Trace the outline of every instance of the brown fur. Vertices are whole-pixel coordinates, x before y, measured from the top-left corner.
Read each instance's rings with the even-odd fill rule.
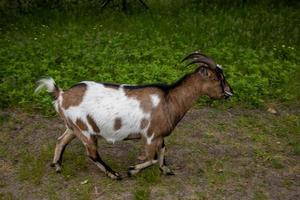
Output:
[[[127,138],[123,139],[126,140],[140,139],[141,139],[141,133],[130,133]]]
[[[87,141],[87,143],[85,143],[86,148],[87,152],[87,154],[90,158],[95,159],[97,159],[98,152],[97,151],[97,138],[95,136],[91,136]]]
[[[52,92],[51,93],[52,98],[56,100],[59,96],[60,92],[59,88],[55,85],[55,90]]]
[[[80,130],[83,131],[87,131],[88,129],[87,125],[80,119],[77,119],[76,122],[77,128],[78,126]]]
[[[78,138],[85,144],[88,143],[88,138],[84,135],[82,133],[79,127],[75,124],[74,123],[69,117],[67,120],[70,127],[73,132],[76,136]]]
[[[146,128],[149,123],[149,120],[148,120],[144,118],[141,120],[140,127],[140,129],[142,129]]]
[[[114,125],[114,129],[115,131],[119,130],[122,126],[122,122],[121,118],[115,118]]]
[[[68,109],[71,106],[75,106],[79,105],[82,101],[82,100],[87,88],[86,84],[82,83],[81,83],[77,85],[64,92],[62,95],[62,106],[64,109]]]
[[[158,88],[150,87],[149,88],[131,89],[125,89],[125,93],[127,97],[138,99],[136,100],[140,101],[140,106],[143,111],[147,113],[151,112],[153,108],[152,102],[150,96],[152,94],[156,94],[160,96],[161,99],[162,94],[162,90],[161,92]]]
[[[100,133],[100,129],[99,128],[92,117],[89,115],[87,115],[87,120],[88,122],[91,126],[94,132],[99,133]]]

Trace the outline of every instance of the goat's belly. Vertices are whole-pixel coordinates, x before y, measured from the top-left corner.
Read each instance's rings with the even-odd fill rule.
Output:
[[[103,112],[103,109],[94,108],[93,111],[86,112],[88,110],[75,111],[67,111],[66,114],[74,123],[80,119],[85,126],[87,130],[81,130],[82,133],[87,136],[94,135],[98,135],[103,137],[109,142],[115,142],[123,140],[130,135],[135,134],[146,134],[147,128],[148,130],[149,123],[145,126],[141,126],[146,116],[137,115],[135,111],[129,112],[123,112],[117,114],[113,112]]]
[[[85,134],[93,134],[101,136],[110,142],[114,142],[122,140],[126,138],[131,134],[144,134],[146,133],[150,123],[150,114],[143,111],[140,106],[140,101],[134,98],[127,97],[122,90],[107,89],[98,84],[90,84],[89,82],[87,91],[80,105],[65,110],[65,115],[75,122],[79,118],[85,125],[86,123],[87,130],[82,132]]]
[[[133,135],[133,134],[137,135],[140,134],[144,134],[140,132],[132,133],[130,133],[126,131],[123,132],[117,132],[119,133],[112,132],[101,134],[100,133],[101,137],[102,137],[107,141],[111,143],[113,143],[124,140],[124,139],[128,138],[129,135]]]

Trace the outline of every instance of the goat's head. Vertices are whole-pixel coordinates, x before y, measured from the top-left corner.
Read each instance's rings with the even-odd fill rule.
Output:
[[[226,99],[233,95],[233,92],[230,86],[226,80],[221,65],[216,64],[213,60],[213,59],[203,54],[198,52],[194,52],[183,59],[183,62],[187,60],[191,61],[187,66],[194,64],[195,64],[199,67],[195,70],[195,74],[200,77],[202,81],[203,80],[201,89],[203,93],[214,99],[219,99],[224,98]]]

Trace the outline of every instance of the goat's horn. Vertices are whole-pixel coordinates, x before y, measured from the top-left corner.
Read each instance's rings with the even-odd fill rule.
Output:
[[[186,66],[188,66],[193,64],[197,64],[198,62],[198,64],[203,63],[207,65],[209,67],[213,69],[217,68],[216,67],[216,65],[214,61],[209,57],[203,54],[198,52],[193,52],[195,53],[192,53],[183,59],[182,62],[187,60],[191,60],[193,61]]]
[[[194,52],[185,57],[182,61],[183,62],[189,59],[192,59],[202,57],[209,58],[207,56],[203,54],[196,51],[197,52]]]
[[[209,62],[202,60],[195,60],[186,65],[187,66],[189,66],[195,64],[204,64],[208,66],[209,67],[213,68],[214,70],[214,67],[211,62]]]

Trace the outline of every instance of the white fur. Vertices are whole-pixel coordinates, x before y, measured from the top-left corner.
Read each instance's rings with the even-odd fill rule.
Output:
[[[147,144],[151,144],[152,140],[154,136],[154,132],[150,137],[147,137]]]
[[[153,107],[157,107],[160,101],[160,99],[158,95],[153,94],[151,95],[150,96],[152,103]]]
[[[36,93],[40,92],[43,88],[46,88],[48,92],[53,92],[55,89],[55,81],[50,77],[46,78],[45,78],[38,80],[38,86],[35,90],[34,92]]]
[[[108,141],[113,142],[119,141],[125,139],[131,133],[140,133],[146,135],[149,125],[145,129],[140,129],[140,123],[143,118],[150,120],[150,113],[146,113],[140,108],[140,103],[137,99],[126,96],[124,91],[121,86],[118,90],[114,89],[105,87],[103,84],[88,81],[84,82],[87,86],[87,89],[84,95],[81,103],[77,106],[72,106],[65,110],[63,110],[66,117],[70,118],[74,123],[77,119],[81,119],[88,127],[88,131],[83,132],[84,135],[95,134],[89,124],[87,120],[86,116],[89,115],[93,118],[97,125],[100,129],[100,135]],[[121,128],[115,132],[114,128],[115,118],[121,118],[122,124]],[[154,105],[158,105],[159,101],[158,97],[152,97]],[[152,139],[151,136],[150,143]]]

